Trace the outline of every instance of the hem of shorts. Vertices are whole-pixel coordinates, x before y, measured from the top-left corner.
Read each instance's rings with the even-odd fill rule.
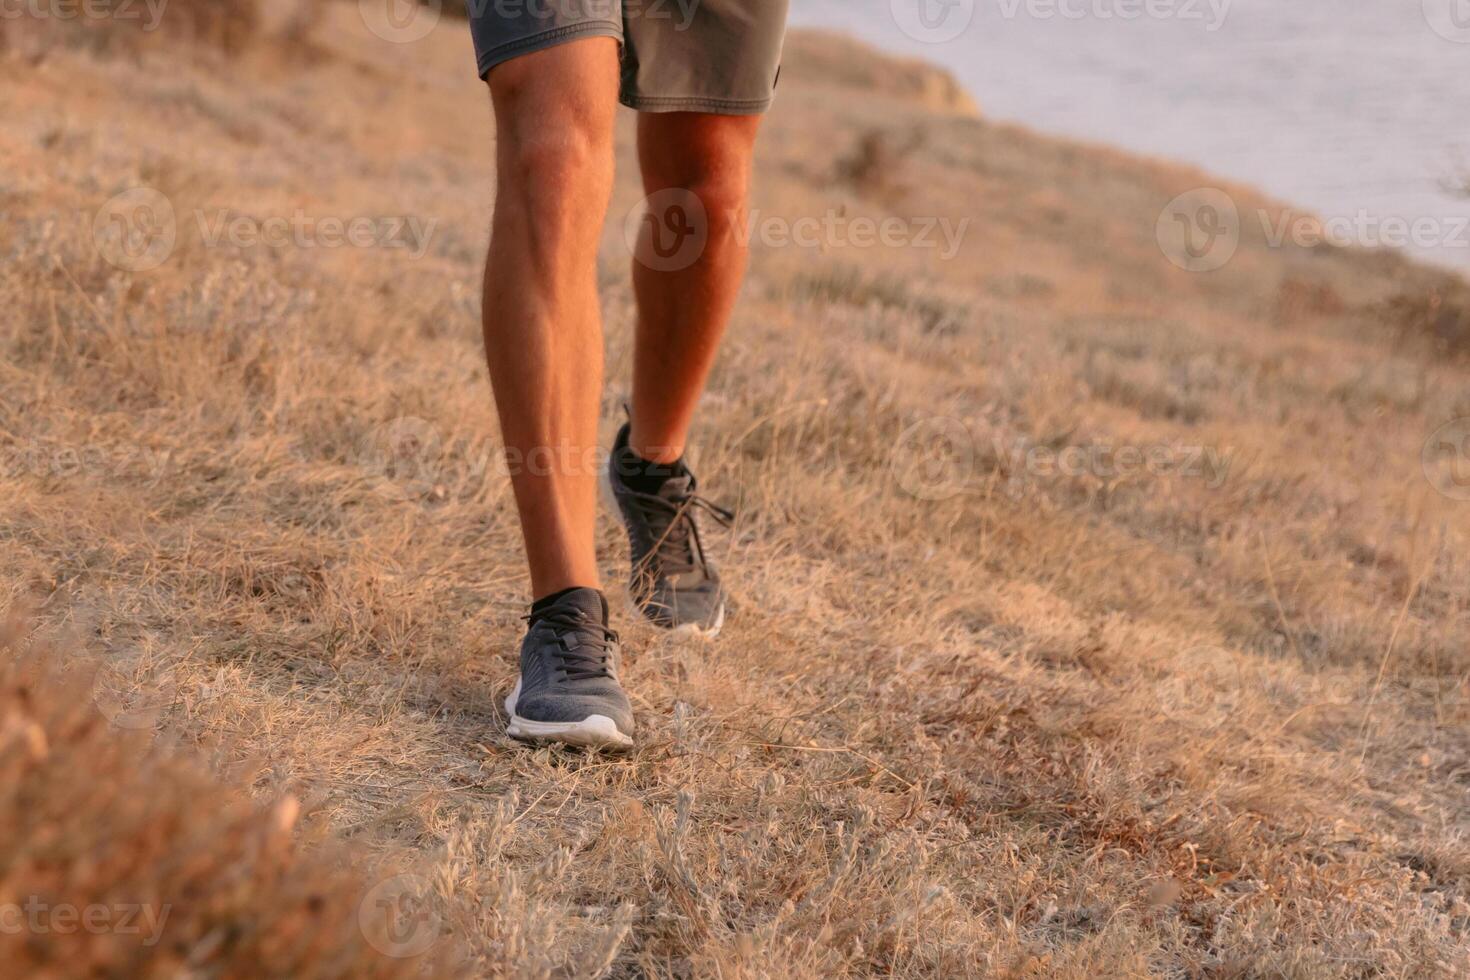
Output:
[[[585,37],[600,36],[613,37],[621,43],[624,37],[622,23],[613,21],[593,21],[548,29],[529,36],[502,44],[480,55],[477,61],[479,76],[483,80],[493,68],[517,57]]]
[[[727,115],[757,115],[767,113],[774,101],[774,97],[750,100],[736,100],[705,97],[655,97],[623,94],[620,98],[621,104],[637,111],[654,113],[683,111]]]

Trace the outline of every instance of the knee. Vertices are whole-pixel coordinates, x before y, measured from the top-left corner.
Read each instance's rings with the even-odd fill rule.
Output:
[[[700,201],[708,218],[711,243],[722,242],[732,238],[745,220],[750,177],[750,165],[748,157],[733,154],[723,155],[718,154],[703,157],[690,162],[678,179],[669,183],[691,193]]]
[[[710,219],[712,232],[721,233],[728,231],[743,220],[748,196],[749,173],[747,164],[727,164],[712,167],[690,176],[685,186],[702,202]]]
[[[588,221],[600,223],[611,192],[614,166],[612,120],[571,108],[552,112],[524,114],[502,121],[498,134],[497,163],[498,204],[522,209],[535,227],[549,231]]]
[[[600,220],[613,186],[613,133],[582,118],[545,119],[545,125],[502,132],[496,158],[500,172],[497,176],[498,199],[526,210],[539,222],[560,223],[560,219],[573,219],[595,212],[594,219]]]
[[[753,135],[747,123],[738,117],[709,120],[680,139],[669,139],[663,154],[650,154],[644,165],[652,164],[651,183],[656,186],[681,188],[696,194],[716,227],[738,220],[744,215],[752,169]]]

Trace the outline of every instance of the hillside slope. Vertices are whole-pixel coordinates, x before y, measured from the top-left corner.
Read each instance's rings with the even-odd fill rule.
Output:
[[[741,515],[718,545],[738,606],[717,646],[622,625],[643,745],[627,760],[523,749],[504,737],[500,700],[511,683],[526,586],[478,336],[478,281],[492,198],[493,125],[461,25],[447,20],[421,42],[382,42],[345,3],[229,47],[14,42],[0,60],[8,107],[0,123],[0,605],[33,607],[40,631],[70,631],[150,688],[172,691],[158,723],[172,738],[259,763],[258,794],[295,787],[307,825],[333,828],[363,854],[420,867],[469,975],[542,975],[611,961],[614,976],[1464,976],[1470,969],[1470,492],[1454,479],[1470,405],[1463,284],[1392,256],[1269,243],[1264,229],[1283,206],[1200,173],[940,110],[862,76],[821,70],[831,37],[794,44],[760,154],[751,277],[696,435],[702,483]],[[608,337],[607,436],[625,397],[633,310],[622,227],[639,206],[627,118],[601,276]],[[1191,273],[1224,253],[1177,251],[1170,201],[1215,187],[1242,215],[1240,241],[1221,268]],[[321,222],[363,219],[367,245],[342,244]],[[599,542],[612,580],[626,555],[611,521]]]

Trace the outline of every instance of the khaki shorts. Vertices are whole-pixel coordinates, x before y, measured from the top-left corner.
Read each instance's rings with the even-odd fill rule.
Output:
[[[486,77],[495,66],[514,58],[583,37],[614,37],[621,43],[621,102],[637,110],[653,112],[687,111],[737,115],[760,114],[770,106],[778,77],[789,0],[466,0],[481,78]]]

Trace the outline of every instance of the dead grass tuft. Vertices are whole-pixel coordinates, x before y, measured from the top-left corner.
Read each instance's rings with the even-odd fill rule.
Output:
[[[906,191],[905,160],[919,149],[923,138],[917,130],[903,137],[887,131],[874,129],[862,134],[848,155],[838,160],[835,169],[838,180],[849,185],[862,195],[891,203],[901,197]]]
[[[427,962],[396,959],[373,947],[358,919],[370,897],[369,882],[345,868],[346,853],[323,838],[321,824],[303,830],[300,803],[292,795],[275,795],[265,806],[251,800],[252,773],[239,771],[224,782],[153,731],[181,695],[154,677],[121,672],[117,663],[72,658],[47,642],[24,637],[12,625],[0,639],[0,778],[7,790],[0,814],[0,882],[8,928],[0,931],[0,954],[12,975],[170,977],[186,972],[217,977],[418,977]],[[429,961],[430,970],[446,971],[446,963]]]
[[[1377,309],[1387,327],[1406,343],[1426,344],[1435,351],[1458,357],[1470,356],[1470,287],[1460,280],[1447,278],[1412,291],[1401,292],[1385,300]]]
[[[35,56],[41,57],[47,49],[58,47],[80,50],[96,56],[126,56],[135,59],[150,51],[167,49],[174,57],[207,54],[233,58],[241,56],[267,34],[260,0],[170,0],[161,4],[147,4],[131,0],[90,0],[78,14],[32,18],[21,35]],[[281,30],[269,33],[272,43],[288,45],[298,54],[305,45],[313,22],[320,17],[321,0],[285,0],[287,5]]]

